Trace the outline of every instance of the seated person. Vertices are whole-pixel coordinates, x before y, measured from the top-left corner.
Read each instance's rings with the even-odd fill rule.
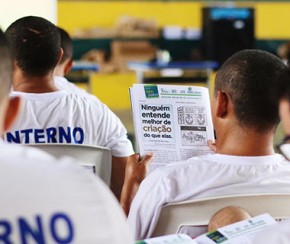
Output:
[[[286,42],[282,44],[278,47],[277,51],[277,55],[283,60],[285,64],[289,65],[290,63],[289,64],[290,58],[290,42]]]
[[[281,124],[285,135],[283,142],[280,147],[280,149],[282,153],[289,161],[290,159],[290,109],[290,69],[289,69],[285,76],[287,78],[285,79],[281,79],[281,81],[278,86],[280,99],[279,104],[279,115],[281,120]],[[284,149],[284,146],[286,150],[281,150],[282,149],[282,144]]]
[[[281,83],[280,90],[281,98],[279,104],[279,113],[283,129],[286,135],[283,144],[283,150],[281,147],[281,151],[285,157],[289,160],[290,158],[290,145],[289,141],[290,129],[290,73],[288,72],[289,77],[285,80],[283,79]],[[288,220],[280,223],[266,230],[255,235],[253,239],[253,243],[267,243],[265,242],[271,243],[288,244],[290,239],[290,233],[289,229],[290,225],[290,221]]]
[[[61,41],[61,47],[63,51],[63,54],[61,59],[57,65],[55,70],[55,74],[54,79],[56,87],[61,90],[63,89],[68,91],[74,93],[82,95],[87,95],[93,97],[95,97],[88,93],[71,82],[70,82],[64,77],[71,69],[73,65],[73,46],[71,38],[69,34],[63,29],[59,27],[57,27],[58,30],[60,35]],[[96,96],[95,99],[97,99]]]
[[[249,213],[247,211],[240,207],[233,206],[229,206],[221,209],[214,214],[211,218],[208,225],[208,232],[210,232],[218,229],[218,228],[226,226],[243,220],[250,219],[251,217]]]
[[[22,110],[19,117],[14,125],[5,135],[5,141],[12,143],[63,143],[84,144],[102,146],[110,148],[113,156],[112,161],[112,176],[111,187],[117,198],[120,198],[120,193],[123,185],[125,168],[128,157],[134,153],[132,145],[127,136],[127,132],[124,126],[116,115],[97,99],[92,99],[88,96],[84,96],[70,93],[64,90],[60,90],[56,87],[53,79],[55,68],[62,55],[60,35],[55,25],[48,21],[40,17],[28,16],[17,20],[9,26],[5,33],[9,41],[14,61],[13,90],[11,97],[19,96],[23,98]]]
[[[281,74],[286,72],[287,66],[277,57],[265,51],[257,50],[243,50],[235,54],[226,61],[218,71],[215,80],[215,90],[212,105],[212,114],[214,127],[216,131],[216,153],[199,157],[193,157],[186,161],[172,164],[156,170],[148,175],[141,184],[139,189],[132,203],[128,217],[128,221],[134,234],[135,239],[142,239],[150,237],[154,230],[162,208],[165,204],[200,198],[237,194],[273,193],[290,192],[290,164],[280,154],[275,154],[273,146],[273,136],[279,120],[278,111],[278,99],[273,91],[279,80]]]
[[[289,243],[290,239],[290,233],[289,229],[290,225],[290,220],[280,222],[276,225],[272,226],[265,230],[256,234],[251,238],[251,242],[256,244],[261,243],[277,243],[281,244],[285,243]],[[283,144],[290,149],[290,144],[288,139],[287,139],[290,134],[290,72],[288,79],[282,79],[279,88],[279,93],[281,94],[281,98],[279,104],[279,113],[282,125],[286,135],[285,139]],[[212,217],[208,226],[208,231],[212,231],[223,226],[242,220],[251,218],[250,217],[249,213],[243,209],[236,207],[229,206],[219,211]],[[282,150],[283,153],[288,160],[290,159],[290,150]]]
[[[39,150],[18,145],[6,144],[2,141],[0,148],[0,186],[2,195],[1,200],[1,218],[0,222],[1,230],[0,237],[1,243],[94,243],[98,244],[109,243],[133,243],[132,237],[126,224],[125,217],[113,195],[100,179],[85,170],[77,163],[68,158],[59,160]],[[12,64],[7,44],[3,33],[0,29],[0,135],[3,136],[5,130],[11,126],[18,112],[20,99],[16,97],[9,100],[8,95],[11,86]]]
[[[280,100],[279,103],[279,113],[281,121],[282,127],[286,136],[280,146],[280,150],[287,160],[290,160],[290,101],[290,69],[286,75],[286,79],[281,79],[278,87]],[[271,227],[263,231],[256,234],[252,239],[252,243],[255,244],[271,243],[288,244],[290,241],[290,220],[286,220],[278,223],[278,224]],[[289,61],[288,64],[289,66]]]

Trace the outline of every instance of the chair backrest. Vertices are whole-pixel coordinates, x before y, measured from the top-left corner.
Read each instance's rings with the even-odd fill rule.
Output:
[[[278,220],[283,219],[290,218],[290,193],[283,194],[267,194],[245,195],[235,195],[215,197],[181,202],[166,205],[162,209],[154,232],[152,236],[159,236],[169,234],[177,233],[182,226],[186,226],[207,227],[209,221],[213,214],[222,208],[228,206],[238,206],[245,209],[253,216],[265,213],[269,213],[274,218]]]
[[[65,156],[69,156],[76,159],[84,166],[93,169],[95,174],[99,176],[109,187],[110,184],[111,174],[112,160],[112,156],[111,151],[109,148],[98,146],[83,145],[75,144],[55,144],[57,143],[49,144],[41,143],[39,144],[27,144],[25,145],[38,148],[58,158]]]

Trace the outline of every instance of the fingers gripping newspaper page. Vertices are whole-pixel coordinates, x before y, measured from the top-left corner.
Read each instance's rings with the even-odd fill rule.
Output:
[[[168,85],[155,85],[135,84],[130,89],[130,95],[132,108],[136,139],[141,157],[147,152],[154,152],[154,159],[150,167],[150,171],[171,162],[175,162],[185,160],[193,156],[206,154],[212,152],[207,145],[207,140],[214,140],[214,133],[211,114],[209,95],[208,89],[204,87]]]

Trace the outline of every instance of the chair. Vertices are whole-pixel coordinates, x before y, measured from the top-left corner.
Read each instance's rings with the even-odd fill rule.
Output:
[[[39,143],[41,144],[27,144],[25,145],[38,148],[58,158],[65,156],[69,156],[78,160],[84,166],[93,169],[94,173],[100,177],[109,187],[110,184],[111,173],[112,161],[112,156],[111,151],[109,148],[98,146],[94,146],[75,144],[59,144],[55,143],[51,144]]]
[[[191,226],[199,228],[207,226],[210,219],[213,214],[222,208],[228,206],[238,206],[244,208],[253,216],[265,213],[269,213],[274,218],[278,220],[290,218],[290,193],[276,194],[269,194],[241,195],[234,195],[214,197],[180,202],[166,205],[162,208],[160,216],[154,231],[152,237],[176,233],[184,226]]]

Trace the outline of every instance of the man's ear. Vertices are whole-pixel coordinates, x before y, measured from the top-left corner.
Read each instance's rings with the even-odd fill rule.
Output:
[[[70,59],[69,60],[65,65],[64,70],[64,74],[67,74],[69,72],[73,65],[73,61],[74,60]]]
[[[224,118],[228,113],[229,98],[227,93],[226,93],[222,91],[218,91],[217,93],[216,102],[216,116],[220,118]]]
[[[8,104],[5,115],[4,124],[4,131],[10,130],[9,129],[13,124],[16,119],[18,114],[20,110],[21,101],[20,97],[12,97],[14,98],[9,98]]]
[[[60,48],[59,55],[58,65],[61,61],[63,56],[63,54],[64,52],[62,48]]]

